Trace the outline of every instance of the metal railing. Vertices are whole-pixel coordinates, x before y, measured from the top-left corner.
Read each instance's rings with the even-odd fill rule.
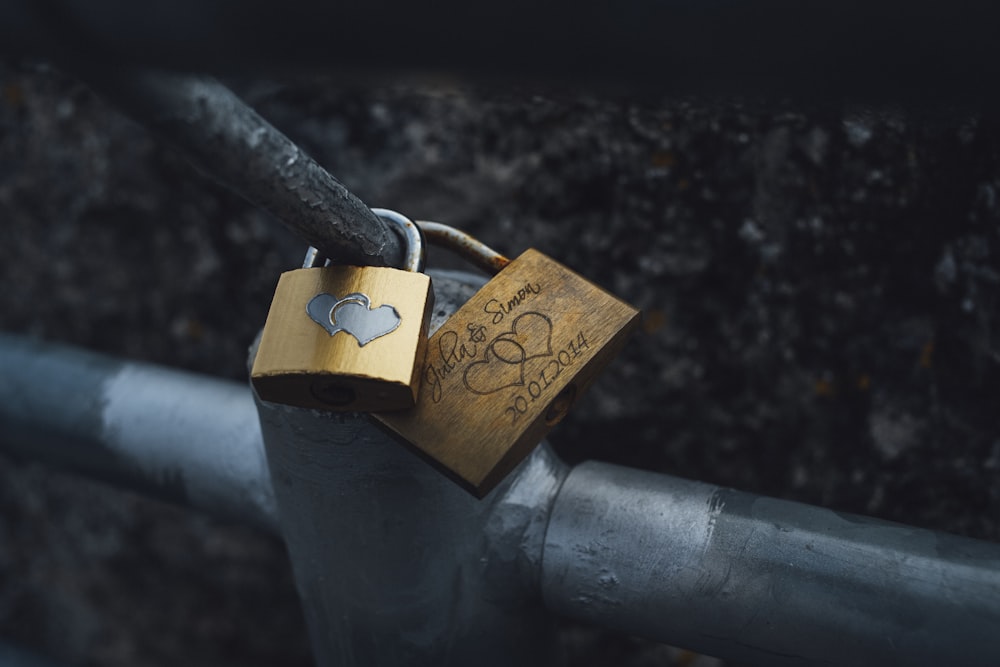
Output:
[[[0,420],[3,449],[277,532],[287,543],[319,665],[551,665],[556,647],[550,612],[749,664],[819,664],[994,665],[1000,660],[1000,545],[958,537],[600,463],[567,468],[544,444],[486,499],[477,501],[396,443],[363,416],[326,413],[257,402],[243,385],[9,336],[0,336]],[[454,310],[455,278],[436,278],[439,302]],[[58,388],[62,410],[51,411],[53,388]]]
[[[1000,658],[1000,546],[593,462],[569,469],[544,444],[484,501],[476,501],[393,442],[362,416],[326,414],[257,402],[245,386],[3,335],[0,339],[0,445],[10,452],[52,462],[153,495],[244,520],[280,534],[288,545],[317,660],[322,665],[551,664],[554,648],[551,612],[739,661],[761,664],[999,664]],[[103,86],[207,169],[283,219],[326,253],[359,262],[391,261],[395,242],[346,190],[213,81],[142,73],[104,80]],[[434,281],[442,313],[451,313],[469,276],[449,276]],[[57,391],[61,411],[50,411]],[[299,217],[306,208],[320,215]]]

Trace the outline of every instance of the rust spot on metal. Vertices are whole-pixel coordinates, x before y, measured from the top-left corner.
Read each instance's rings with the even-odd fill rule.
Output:
[[[428,242],[450,250],[486,272],[492,274],[496,274],[510,263],[510,259],[496,252],[472,236],[460,230],[440,223],[425,221],[417,221],[418,226],[422,229]]]
[[[504,256],[500,255],[496,255],[495,257],[491,258],[490,263],[496,272],[498,272],[507,266],[511,261],[510,259]]]

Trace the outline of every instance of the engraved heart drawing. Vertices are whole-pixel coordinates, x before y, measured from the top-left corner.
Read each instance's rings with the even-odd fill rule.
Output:
[[[498,335],[497,340],[506,340],[521,347],[524,355],[522,359],[513,359],[506,363],[521,363],[535,358],[552,356],[551,339],[553,326],[550,319],[544,315],[532,311],[520,315],[513,321],[511,331]],[[497,354],[498,358],[504,359],[501,355]]]
[[[474,362],[467,366],[463,378],[466,388],[473,393],[483,395],[493,393],[507,387],[522,386],[524,382],[523,360],[525,355],[522,347],[515,342],[501,339],[494,339],[488,347],[483,360]],[[497,351],[498,343],[503,356],[498,356]],[[520,361],[514,362],[517,358],[517,351],[520,352]]]
[[[466,368],[463,378],[465,387],[473,393],[483,395],[490,394],[508,387],[524,385],[524,365],[528,360],[552,355],[551,340],[553,324],[549,318],[537,312],[527,312],[516,318],[513,322],[511,330],[498,335],[487,345],[483,359],[469,364]]]
[[[386,304],[373,309],[368,296],[361,292],[349,294],[339,300],[336,296],[326,293],[321,293],[310,300],[306,309],[311,319],[324,328],[331,337],[342,331],[353,336],[362,347],[368,343],[395,330],[402,321],[397,311],[392,305]]]

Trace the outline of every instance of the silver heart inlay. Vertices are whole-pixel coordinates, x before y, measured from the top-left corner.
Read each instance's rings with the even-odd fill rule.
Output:
[[[362,293],[352,293],[340,299],[328,293],[321,293],[310,300],[306,309],[311,319],[324,328],[331,337],[342,331],[354,337],[361,346],[390,333],[400,326],[401,318],[393,305],[386,304],[373,309],[368,296]]]

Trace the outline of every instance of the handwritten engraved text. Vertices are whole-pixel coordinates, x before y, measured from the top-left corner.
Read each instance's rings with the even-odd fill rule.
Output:
[[[453,331],[447,331],[442,333],[438,340],[437,350],[440,360],[437,364],[429,363],[424,367],[423,391],[430,391],[432,401],[436,403],[441,400],[443,392],[441,382],[458,369],[462,362],[473,359],[478,355],[479,345],[485,341],[485,327],[469,323],[467,327],[469,337],[467,342],[459,342],[459,335]]]
[[[541,290],[539,283],[532,284],[528,282],[509,298],[505,301],[495,299],[490,299],[483,307],[484,312],[493,315],[492,322],[496,324],[500,323],[504,317],[533,295],[539,294]]]

